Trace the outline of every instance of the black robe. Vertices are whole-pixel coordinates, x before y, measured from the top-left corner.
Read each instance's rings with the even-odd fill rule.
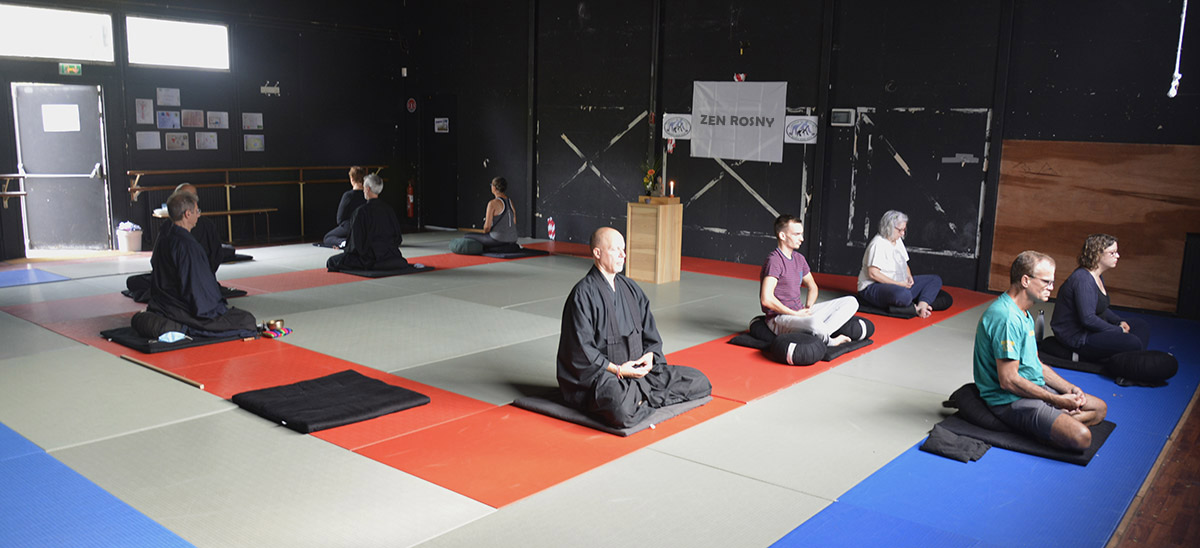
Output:
[[[151,257],[151,289],[147,312],[187,326],[186,333],[202,336],[219,336],[231,334],[250,336],[256,333],[255,318],[246,311],[228,307],[204,250],[191,233],[171,222],[159,235]]]
[[[351,189],[343,194],[338,206],[336,220],[338,224],[323,237],[323,245],[330,247],[336,247],[349,238],[354,213],[362,205],[366,203],[366,199],[362,190],[355,190]]]
[[[558,383],[565,402],[614,427],[624,428],[641,422],[657,408],[709,396],[712,386],[702,372],[690,367],[668,365],[662,352],[662,342],[644,292],[628,278],[618,274],[613,281],[617,291],[611,288],[597,267],[593,266],[586,276],[573,288],[564,306],[557,361]],[[606,369],[610,362],[618,365],[640,357],[647,352],[653,353],[654,368],[648,374],[639,379],[620,378]]]
[[[198,217],[197,223],[191,232],[192,237],[199,243],[207,259],[208,266],[214,275],[221,263],[228,257],[234,254],[232,247],[225,247],[221,242],[218,230],[214,221],[207,217]],[[138,274],[127,278],[127,290],[123,293],[138,302],[149,302],[152,279],[152,274]],[[165,220],[159,230],[159,234],[165,234],[174,224],[169,220]]]
[[[353,216],[350,236],[347,240],[345,252],[329,258],[327,265],[328,271],[353,270],[390,270],[401,269],[409,265],[399,249],[402,242],[402,234],[400,222],[391,206],[378,199],[371,199],[357,209]]]

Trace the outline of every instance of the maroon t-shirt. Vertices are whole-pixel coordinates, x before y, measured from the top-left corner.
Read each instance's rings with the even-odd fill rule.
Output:
[[[804,256],[797,251],[793,251],[789,260],[777,246],[768,256],[760,274],[760,281],[767,276],[775,277],[778,281],[774,290],[774,296],[785,306],[794,310],[800,310],[805,308],[801,287],[803,278],[810,272],[810,268]],[[768,319],[779,314],[763,305],[762,309]]]

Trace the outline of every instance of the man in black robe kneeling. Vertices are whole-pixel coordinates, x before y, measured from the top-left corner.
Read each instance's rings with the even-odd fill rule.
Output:
[[[561,392],[566,403],[613,427],[626,428],[644,420],[657,408],[705,397],[711,394],[711,384],[703,373],[691,367],[668,365],[662,353],[662,343],[646,296],[638,286],[620,273],[624,269],[625,241],[618,231],[605,227],[596,231],[591,237],[591,250],[596,263],[571,292],[564,307],[557,361],[557,376]]]
[[[367,202],[355,210],[351,223],[350,234],[345,244],[345,252],[330,257],[327,261],[327,269],[332,272],[347,270],[398,270],[406,268],[409,264],[402,254],[399,248],[402,242],[402,234],[400,222],[391,206],[378,199],[383,190],[383,181],[377,174],[369,174],[364,179],[363,192]]]
[[[142,336],[157,338],[164,333],[174,331],[198,337],[252,336],[257,333],[255,317],[250,313],[227,305],[204,250],[191,233],[201,215],[195,193],[176,191],[167,199],[167,207],[171,223],[166,225],[156,241],[151,258],[152,273],[149,304],[146,311],[135,314],[131,324]]]

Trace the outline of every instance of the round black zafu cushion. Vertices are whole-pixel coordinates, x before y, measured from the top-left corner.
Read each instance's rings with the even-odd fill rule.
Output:
[[[833,336],[844,335],[848,336],[852,341],[858,341],[868,339],[872,336],[875,331],[875,326],[870,320],[861,316],[854,316],[844,324],[844,325],[834,332]]]
[[[1116,378],[1123,378],[1140,383],[1157,384],[1162,383],[1176,374],[1178,370],[1178,360],[1172,355],[1165,352],[1153,350],[1120,353],[1109,358],[1104,364],[1109,375]]]
[[[776,337],[775,333],[766,325],[765,316],[760,315],[752,319],[749,326],[749,334],[753,337],[769,344],[769,343],[773,342]]]
[[[939,290],[938,294],[930,305],[933,311],[943,311],[949,308],[953,305],[953,298],[950,294],[943,290]]]
[[[776,361],[790,365],[799,366],[806,366],[815,363],[824,357],[826,350],[826,344],[817,336],[806,333],[793,332],[777,336],[768,350],[769,355]]]
[[[458,238],[451,241],[449,245],[450,251],[457,254],[478,255],[484,252],[483,244],[475,240],[467,238]]]
[[[951,394],[948,404],[957,407],[962,418],[975,425],[986,429],[1003,432],[1008,432],[1012,430],[996,416],[982,399],[975,383],[967,383]]]

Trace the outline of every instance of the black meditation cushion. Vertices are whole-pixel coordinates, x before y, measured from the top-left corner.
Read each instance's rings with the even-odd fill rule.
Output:
[[[856,295],[859,305],[859,312],[898,318],[907,319],[917,317],[917,314],[915,305],[900,306],[900,307],[891,306],[884,308],[878,307],[864,300],[860,295]],[[937,296],[930,305],[933,311],[942,311],[950,308],[953,304],[953,297],[944,290],[940,290]]]
[[[776,361],[790,365],[801,366],[808,366],[822,359],[826,352],[826,345],[821,338],[811,334],[798,332],[794,332],[776,336],[769,349],[770,356]]]
[[[457,254],[476,255],[482,254],[484,250],[484,246],[481,242],[467,238],[458,238],[451,241],[449,245],[450,251]]]
[[[410,263],[406,266],[398,269],[380,270],[365,270],[343,269],[339,271],[341,273],[370,278],[379,278],[402,275],[412,274],[434,270],[435,267],[426,265],[419,263]]]
[[[525,396],[514,401],[513,406],[615,435],[625,437],[660,423],[695,408],[706,404],[712,400],[711,396],[687,401],[658,408],[641,422],[625,428],[618,428],[607,425],[581,411],[567,405],[558,391],[542,396]]]
[[[429,396],[365,376],[351,369],[326,376],[286,385],[238,393],[231,398],[234,403],[246,410],[301,433],[308,433],[362,421],[429,403]]]
[[[859,341],[870,338],[875,333],[875,326],[870,320],[861,316],[854,316],[849,320],[840,328],[834,332],[834,336],[845,335],[849,337],[852,341]]]
[[[1177,373],[1178,369],[1178,360],[1172,355],[1165,352],[1154,350],[1128,352],[1117,354],[1106,360],[1105,365],[1109,375],[1118,379],[1120,385],[1120,379],[1130,380],[1140,384],[1160,385]]]
[[[974,383],[967,383],[951,394],[950,398],[944,405],[957,408],[962,418],[974,425],[990,430],[1002,432],[1011,432],[1010,428],[995,415],[981,397],[977,387]]]

